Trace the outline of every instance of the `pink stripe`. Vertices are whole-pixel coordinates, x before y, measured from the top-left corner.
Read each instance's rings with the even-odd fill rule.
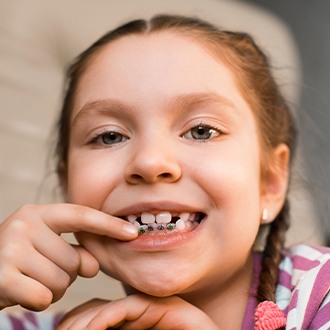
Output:
[[[281,270],[279,279],[278,283],[280,284],[291,291],[293,288],[293,286],[291,282],[292,278],[291,274],[290,274],[283,270]]]
[[[294,256],[293,258],[294,268],[297,269],[302,270],[306,270],[304,271],[310,270],[316,267],[320,264],[320,261],[318,260],[311,260],[304,257],[298,256]]]
[[[330,320],[330,302],[323,306],[321,310],[319,310],[312,322],[310,326],[310,329],[318,329],[320,328]]]
[[[318,273],[314,283],[312,291],[310,295],[307,308],[304,319],[303,326],[304,329],[308,329],[307,328],[317,311],[329,290],[330,286],[330,260],[328,260],[321,268]]]
[[[25,314],[24,312],[24,317],[27,321],[28,319],[28,322],[32,324],[36,327],[38,326],[37,318],[36,317],[34,313],[30,312],[26,312]]]
[[[58,313],[54,316],[53,323],[53,327],[55,328],[59,323],[62,319],[64,315],[64,313]]]
[[[13,328],[11,329],[16,330],[25,330],[25,328],[21,320],[13,316],[9,315],[9,319]]]
[[[292,296],[291,295],[291,300],[289,306],[289,312],[297,307],[298,295],[298,291],[300,290],[296,290]]]

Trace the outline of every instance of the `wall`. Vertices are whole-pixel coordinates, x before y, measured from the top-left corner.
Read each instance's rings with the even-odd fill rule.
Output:
[[[290,27],[297,44],[301,60],[302,75],[300,100],[298,106],[298,117],[300,129],[300,143],[305,163],[307,177],[304,184],[313,197],[320,223],[324,230],[327,237],[328,245],[330,245],[330,128],[330,21],[329,17],[330,11],[330,1],[326,0],[275,0],[249,0],[245,3],[253,3],[275,14]]]

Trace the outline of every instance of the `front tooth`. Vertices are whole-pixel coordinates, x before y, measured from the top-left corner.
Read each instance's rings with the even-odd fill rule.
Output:
[[[144,224],[151,224],[155,222],[155,216],[152,214],[147,212],[143,212],[141,215],[141,222]]]
[[[183,220],[184,221],[188,221],[189,217],[190,217],[190,213],[186,212],[182,213],[180,213],[179,216],[179,218]]]
[[[138,230],[141,226],[139,222],[137,221],[136,221],[133,223]]]
[[[170,212],[161,212],[156,215],[156,221],[158,224],[161,223],[170,223],[172,218],[172,216]]]
[[[137,217],[136,215],[129,215],[128,214],[127,219],[130,223],[134,223],[136,221]]]
[[[181,219],[180,219],[176,221],[176,229],[179,231],[183,231],[185,228],[185,221]]]

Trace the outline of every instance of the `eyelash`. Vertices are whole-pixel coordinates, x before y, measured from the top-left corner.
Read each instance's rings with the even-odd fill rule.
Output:
[[[125,142],[130,139],[126,136],[120,133],[113,130],[104,130],[103,132],[99,133],[98,133],[90,140],[89,144],[95,144],[100,145],[106,148],[107,147],[111,147],[121,143]],[[106,143],[103,141],[101,140],[103,139],[107,136],[110,136],[112,133],[114,137],[120,137],[121,139],[120,141],[112,143]],[[124,141],[121,140],[125,139],[124,140]]]
[[[206,142],[211,139],[215,138],[224,134],[224,132],[218,127],[205,123],[202,122],[198,124],[191,126],[189,130],[185,132],[182,136],[184,138],[193,140],[195,142]],[[210,137],[206,139],[194,139],[193,137],[189,138],[186,137],[185,134],[186,136],[189,132],[191,133],[194,128],[200,128],[212,131],[210,134],[217,135],[215,136],[210,135]]]
[[[195,142],[206,142],[211,139],[215,138],[224,134],[224,132],[219,128],[215,126],[201,122],[201,123],[192,126],[181,136],[185,139],[193,140]],[[125,142],[130,139],[128,137],[120,133],[113,130],[105,130],[102,132],[97,134],[90,140],[89,144],[96,144],[100,145],[104,147],[111,147],[118,144]],[[210,132],[210,136],[204,139],[202,139],[194,138],[192,132],[193,129],[200,129],[209,130]],[[109,137],[112,133],[114,138],[119,137],[120,137],[120,141],[112,143],[106,143],[102,140],[108,135]],[[191,137],[187,137],[187,136],[190,132]],[[112,142],[116,140],[112,139]]]

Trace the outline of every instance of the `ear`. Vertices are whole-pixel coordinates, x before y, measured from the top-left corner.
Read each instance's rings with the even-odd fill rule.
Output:
[[[273,151],[269,158],[266,174],[264,176],[261,183],[261,207],[260,214],[261,224],[266,224],[272,222],[276,217],[282,208],[287,194],[289,175],[289,166],[290,152],[289,147],[285,144],[279,144]]]

